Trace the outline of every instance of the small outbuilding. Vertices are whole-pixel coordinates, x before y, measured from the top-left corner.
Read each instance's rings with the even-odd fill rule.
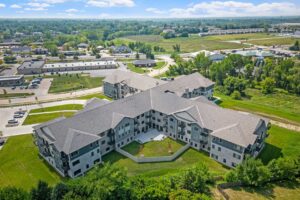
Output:
[[[147,59],[143,60],[136,60],[133,62],[133,66],[134,65],[137,67],[151,67],[156,66],[156,61],[154,60]]]

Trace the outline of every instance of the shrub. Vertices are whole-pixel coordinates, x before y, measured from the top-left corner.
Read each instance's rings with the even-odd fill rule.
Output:
[[[231,95],[232,98],[236,100],[240,100],[241,99],[241,95],[240,92],[235,90]]]

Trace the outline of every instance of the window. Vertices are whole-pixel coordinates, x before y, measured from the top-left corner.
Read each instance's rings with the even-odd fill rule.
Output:
[[[144,113],[140,116],[143,117],[144,117]]]
[[[236,163],[232,162],[231,165],[232,167],[236,167]]]
[[[97,149],[97,153],[100,153],[100,149]]]
[[[223,162],[226,163],[226,159],[224,157]]]
[[[109,151],[110,149],[110,147],[108,147],[107,146],[106,151]]]
[[[94,164],[101,162],[100,161],[100,159],[96,159],[95,161],[94,159]]]
[[[79,164],[80,162],[80,160],[77,160],[73,162],[72,165],[75,166]]]
[[[74,151],[76,152],[71,153],[71,157],[73,157],[77,155],[78,155],[78,151]]]
[[[152,109],[152,113],[155,113],[154,109],[153,111]]]
[[[218,147],[218,151],[221,151],[221,147]]]
[[[74,172],[74,176],[75,176],[81,173],[81,169],[79,169]]]
[[[86,167],[86,169],[89,169],[89,164],[87,164]]]
[[[161,122],[161,120],[159,119],[156,120],[159,122]]]
[[[94,156],[94,152],[91,152],[91,156]]]
[[[160,116],[163,116],[162,112],[161,114],[160,112]]]
[[[215,147],[214,143],[213,145],[212,143],[212,149],[216,148]]]
[[[197,147],[197,144],[195,142],[195,147]]]
[[[196,127],[194,127],[194,130],[196,131],[200,130]]]
[[[107,142],[104,140],[100,143],[103,145]]]
[[[173,122],[175,120],[172,118],[170,118],[170,121]]]

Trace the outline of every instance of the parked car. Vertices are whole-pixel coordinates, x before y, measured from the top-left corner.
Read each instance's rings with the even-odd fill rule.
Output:
[[[5,141],[3,138],[0,138],[0,146],[4,145]]]
[[[28,111],[24,110],[20,110],[13,113],[16,114],[21,114],[23,115]]]
[[[8,120],[8,124],[5,126],[8,127],[18,126],[19,124],[18,120],[14,119],[10,120]]]
[[[22,114],[14,114],[14,116],[12,117],[17,118],[23,118],[24,115]]]
[[[16,86],[14,86],[11,88],[12,90],[16,89]]]

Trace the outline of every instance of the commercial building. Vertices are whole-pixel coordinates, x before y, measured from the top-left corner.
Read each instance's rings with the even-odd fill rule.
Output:
[[[24,76],[22,75],[17,75],[15,76],[0,76],[0,87],[6,87],[15,86],[22,85],[24,82]]]
[[[18,74],[23,74],[27,75],[34,74],[48,73],[72,71],[95,70],[100,69],[108,69],[117,68],[117,63],[114,61],[98,61],[82,62],[62,63],[45,64],[45,61],[25,61],[18,69]]]
[[[207,98],[211,98],[213,94],[214,83],[200,74],[196,73],[190,75],[179,77],[174,80],[169,82],[160,80],[147,76],[138,74],[133,72],[116,70],[117,71],[108,76],[103,80],[104,84],[104,94],[114,99],[118,99],[126,97],[131,95],[137,93],[153,88],[162,92],[169,93],[173,93],[181,97],[188,98],[192,98],[200,96],[206,96]]]
[[[156,89],[149,89],[149,90],[112,102],[92,106],[81,111],[69,118],[59,118],[49,122],[44,123],[34,127],[34,133],[40,154],[43,158],[63,176],[75,177],[80,176],[97,164],[102,161],[102,156],[115,149],[119,149],[135,140],[139,135],[148,133],[153,129],[175,140],[179,140],[187,144],[192,148],[209,153],[211,158],[229,167],[234,167],[243,161],[246,155],[256,157],[263,148],[265,139],[267,135],[267,127],[268,121],[258,116],[239,112],[222,108],[208,101],[203,101],[199,98],[195,100],[183,98],[171,93],[162,92]]]

